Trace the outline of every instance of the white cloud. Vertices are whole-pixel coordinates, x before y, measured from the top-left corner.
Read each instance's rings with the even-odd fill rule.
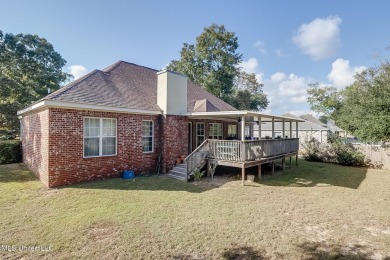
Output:
[[[307,97],[306,95],[302,95],[300,96],[296,96],[291,98],[292,103],[299,104],[299,103],[303,103],[307,102]]]
[[[341,17],[335,16],[330,16],[324,19],[317,18],[307,24],[303,24],[299,27],[298,31],[292,39],[295,44],[300,47],[303,53],[310,55],[314,60],[319,60],[327,58],[335,54],[340,46],[340,29],[339,27],[342,21]]]
[[[308,85],[307,81],[305,77],[300,77],[294,74],[290,74],[288,78],[280,83],[279,84],[278,88],[279,92],[278,94],[282,96],[286,96],[293,97],[300,96],[306,94],[307,85]]]
[[[255,48],[258,49],[259,52],[264,55],[264,54],[268,53],[267,52],[265,48],[265,43],[261,41],[256,41],[254,45]]]
[[[285,73],[281,72],[276,72],[264,81],[264,91],[268,96],[270,103],[267,111],[277,114],[281,114],[293,111],[310,111],[309,106],[307,103],[307,92],[308,84],[313,81],[310,77],[299,76],[295,74],[286,75]]]
[[[83,76],[88,73],[88,71],[84,66],[80,65],[72,65],[68,68],[70,71],[69,73],[74,76],[74,79],[77,79]]]
[[[254,73],[258,82],[261,83],[263,82],[263,74],[260,70],[258,64],[258,62],[256,58],[250,58],[246,61],[242,61],[240,65],[245,72],[250,73]]]
[[[285,80],[286,79],[286,75],[284,73],[280,72],[276,72],[275,74],[271,75],[270,80],[271,78],[271,81],[275,83],[279,83]]]
[[[258,63],[256,58],[250,58],[246,61],[242,61],[241,66],[245,72],[250,73],[255,73],[258,67]]]
[[[281,57],[283,56],[282,49],[276,49],[275,52],[276,56]]]
[[[330,73],[328,74],[328,78],[332,85],[338,89],[341,89],[352,84],[355,81],[354,76],[356,73],[360,73],[367,68],[364,66],[359,66],[351,67],[348,60],[340,59],[341,58],[338,59],[332,63],[332,69]]]

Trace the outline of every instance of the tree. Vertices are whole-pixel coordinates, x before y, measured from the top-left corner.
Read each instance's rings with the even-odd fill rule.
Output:
[[[5,34],[0,29],[0,128],[19,128],[19,123],[16,113],[19,110],[47,95],[48,89],[57,90],[63,82],[69,79],[70,75],[61,71],[66,62],[47,40],[36,35],[26,34],[20,34],[14,35],[9,33]]]
[[[258,111],[264,109],[268,106],[269,102],[266,95],[262,92],[263,85],[258,82],[255,74],[251,73],[251,74],[245,72],[245,71],[241,70],[239,74],[236,78],[234,82],[234,91],[230,103],[235,107],[240,110],[249,110]]]
[[[238,39],[233,32],[228,32],[223,25],[212,24],[210,27],[205,27],[203,33],[196,38],[196,44],[192,44],[184,43],[180,53],[180,59],[171,61],[167,69],[179,72],[188,76],[190,80],[206,89],[206,90],[230,104],[240,109],[245,109],[256,110],[265,108],[268,104],[265,94],[261,91],[262,85],[257,82],[254,74],[246,74],[239,66],[242,60],[242,55],[237,52],[238,44]]]
[[[390,141],[390,66],[389,62],[384,62],[377,68],[370,68],[360,73],[355,76],[355,82],[341,91],[336,91],[335,89],[320,87],[316,84],[311,86],[307,93],[311,96],[308,100],[313,110],[324,113],[336,122],[338,126],[349,131],[364,140],[375,141]]]

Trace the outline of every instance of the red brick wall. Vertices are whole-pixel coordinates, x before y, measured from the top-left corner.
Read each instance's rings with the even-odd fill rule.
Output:
[[[160,129],[159,120],[157,115],[143,115],[90,111],[50,108],[50,137],[49,142],[50,146],[49,155],[49,181],[48,186],[53,187],[101,178],[120,176],[124,169],[133,169],[138,174],[144,172],[154,172],[156,165],[158,155],[160,151],[159,137]],[[84,117],[92,117],[113,118],[117,118],[117,155],[91,158],[83,158],[83,121]],[[141,139],[142,120],[154,120],[154,153],[143,153]]]
[[[43,109],[27,115],[23,117],[21,121],[22,133],[21,137],[23,150],[23,159],[24,163],[28,166],[33,173],[38,176],[43,183],[47,186],[49,185],[48,169],[49,149],[49,109]]]
[[[169,171],[175,165],[176,159],[181,155],[188,155],[188,118],[183,116],[165,115],[167,116],[163,116],[163,122],[164,127],[163,132],[163,172],[165,173]]]
[[[192,122],[193,134],[193,149],[195,149],[196,127],[196,122],[205,122],[205,138],[208,138],[209,123],[223,123],[224,138],[227,138],[228,124],[235,124],[235,122],[228,122],[212,120],[193,120],[189,121],[187,117],[168,115],[141,115],[120,113],[49,108],[23,116],[22,124],[23,157],[26,164],[42,181],[47,187],[54,187],[107,177],[119,177],[124,169],[133,169],[138,174],[144,172],[154,172],[159,154],[162,154],[162,172],[168,172],[175,164],[176,159],[181,155],[188,155],[188,122]],[[91,158],[83,158],[83,123],[85,117],[117,118],[117,155]],[[154,151],[150,153],[142,153],[142,120],[152,120],[154,124]]]

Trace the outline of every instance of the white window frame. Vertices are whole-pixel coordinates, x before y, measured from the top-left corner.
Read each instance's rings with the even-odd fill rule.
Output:
[[[223,124],[221,123],[209,123],[209,139],[223,140]],[[210,129],[216,127],[214,126],[218,126],[218,128],[220,127],[219,131],[220,130],[221,131],[219,136],[219,132],[218,135],[214,135],[214,133],[211,133]]]
[[[196,147],[197,147],[202,143],[198,143],[198,137],[203,136],[203,142],[205,139],[205,123],[203,122],[197,122],[196,125],[196,130],[195,128],[196,134]],[[198,135],[198,125],[203,125],[203,135]]]
[[[111,118],[93,117],[84,117],[83,120],[83,158],[94,158],[99,157],[116,156],[117,154],[118,137],[117,130],[118,132],[117,125],[117,119],[115,118]],[[99,126],[100,130],[99,135],[99,155],[87,156],[85,156],[85,138],[89,138],[84,135],[85,129],[85,119],[99,119]],[[103,137],[102,135],[103,131],[103,119],[107,119],[114,120],[115,122],[115,154],[107,155],[102,155],[102,153],[103,141],[102,143]]]
[[[144,120],[142,121],[141,138],[141,142],[142,152],[145,153],[153,153],[154,151],[154,121],[152,120]],[[143,133],[143,126],[144,122],[151,122],[152,128],[152,135],[150,136],[144,136]],[[143,143],[143,139],[144,137],[148,138],[152,137],[152,142],[151,151],[144,151]]]

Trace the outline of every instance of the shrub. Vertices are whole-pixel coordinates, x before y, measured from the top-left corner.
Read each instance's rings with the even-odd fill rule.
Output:
[[[195,171],[194,174],[194,180],[196,181],[200,181],[200,180],[205,173],[205,171],[202,171],[199,169]]]
[[[340,139],[335,138],[330,141],[332,142],[330,146],[327,146],[317,141],[317,140],[313,138],[309,140],[305,140],[303,144],[303,152],[302,152],[304,159],[309,161],[326,162],[331,162],[349,166],[362,166],[365,164],[364,161],[365,155],[355,148],[350,144],[347,144]]]
[[[336,159],[337,162],[343,165],[352,166],[362,166],[365,164],[364,161],[365,157],[363,153],[362,153],[351,145],[352,144],[346,144],[343,142],[337,140],[333,143],[332,144],[332,148],[334,152]]]
[[[302,146],[303,147],[302,154],[305,160],[312,161],[321,162],[328,161],[327,158],[329,157],[328,152],[328,147],[327,147],[322,144],[317,140],[314,137],[309,140],[306,139]]]
[[[19,141],[0,141],[0,164],[17,163],[22,161],[22,153],[21,142]]]

